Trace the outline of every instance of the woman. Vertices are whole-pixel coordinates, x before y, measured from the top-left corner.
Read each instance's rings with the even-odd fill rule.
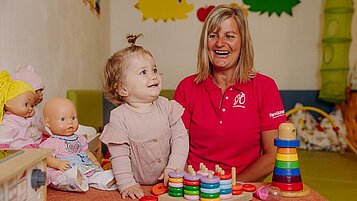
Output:
[[[253,58],[254,54],[246,17],[242,9],[235,6],[221,5],[213,9],[204,22],[199,45],[197,67],[199,73],[184,78],[177,87],[174,97],[185,109],[183,120],[188,131],[190,139],[190,149],[187,163],[197,169],[201,162],[210,169],[214,169],[214,165],[218,165],[229,173],[232,166],[237,168],[237,181],[255,181],[263,179],[273,171],[276,151],[273,141],[278,136],[278,125],[286,120],[285,114],[279,92],[274,80],[254,71]]]

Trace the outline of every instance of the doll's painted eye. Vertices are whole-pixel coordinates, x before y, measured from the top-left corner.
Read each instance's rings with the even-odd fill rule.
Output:
[[[72,121],[75,121],[77,119],[75,118],[77,117],[74,116],[70,117],[71,122]]]
[[[65,120],[64,116],[63,118],[62,116],[59,120],[61,121],[59,122],[64,122]]]

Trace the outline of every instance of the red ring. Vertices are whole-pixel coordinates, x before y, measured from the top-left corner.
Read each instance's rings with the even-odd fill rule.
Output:
[[[140,198],[139,201],[158,201],[158,197],[156,196],[144,196]]]
[[[243,190],[232,190],[232,195],[239,195],[243,193]]]
[[[184,180],[183,184],[184,182],[184,185],[193,186],[199,186],[200,185],[200,181],[198,180],[196,181]]]
[[[283,183],[272,181],[272,186],[278,187],[280,190],[285,191],[298,191],[303,189],[303,185],[302,182],[292,183]]]
[[[254,192],[256,190],[256,186],[252,184],[243,184],[243,191],[250,192]]]

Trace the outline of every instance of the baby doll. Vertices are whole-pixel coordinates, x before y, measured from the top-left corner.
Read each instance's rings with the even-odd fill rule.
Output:
[[[9,73],[5,71],[1,71],[0,74],[0,123],[0,148],[13,148],[17,149],[22,148],[37,148],[41,141],[41,135],[31,129],[32,123],[30,119],[34,114],[33,107],[35,103],[35,94],[31,86],[21,81],[17,80],[12,80]]]
[[[112,166],[119,190],[123,198],[130,197],[134,199],[142,197],[144,195],[140,185],[151,185],[157,183],[163,179],[166,185],[168,178],[168,173],[178,168],[183,169],[188,155],[188,135],[181,118],[184,109],[175,101],[170,101],[166,98],[159,96],[161,89],[161,78],[152,54],[140,46],[135,45],[135,40],[139,36],[129,35],[127,39],[131,45],[115,53],[112,57],[108,59],[104,74],[105,79],[104,86],[104,90],[108,99],[118,107],[111,111],[109,123],[105,127],[100,140],[107,145],[111,156]]]
[[[47,158],[48,167],[47,172],[47,184],[54,188],[69,191],[76,191],[85,192],[91,187],[103,190],[116,190],[116,188],[114,177],[112,170],[103,171],[94,155],[89,151],[87,141],[85,137],[81,135],[73,134],[78,128],[77,112],[73,103],[68,99],[61,97],[50,99],[45,105],[43,110],[44,124],[51,130],[52,134],[50,137],[40,144],[40,148],[53,148],[55,149],[53,154]]]
[[[35,133],[36,132],[37,132],[41,133],[43,138],[47,138],[49,134],[45,131],[45,127],[42,121],[42,115],[38,106],[42,101],[43,99],[43,91],[45,87],[44,83],[40,76],[34,72],[34,68],[31,66],[24,67],[18,66],[15,73],[11,77],[15,80],[20,80],[32,86],[35,92],[35,107],[34,105],[35,114],[31,119],[33,125],[31,129],[33,129]]]

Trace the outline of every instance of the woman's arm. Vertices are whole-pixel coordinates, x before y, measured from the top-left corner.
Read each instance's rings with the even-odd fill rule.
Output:
[[[271,130],[269,131],[263,131],[261,135],[262,135],[262,154],[260,158],[251,164],[239,174],[237,174],[237,181],[252,182],[256,181],[260,181],[262,180],[270,174],[271,174],[274,168],[276,156],[277,149],[274,145],[274,139],[278,137],[278,130]]]

